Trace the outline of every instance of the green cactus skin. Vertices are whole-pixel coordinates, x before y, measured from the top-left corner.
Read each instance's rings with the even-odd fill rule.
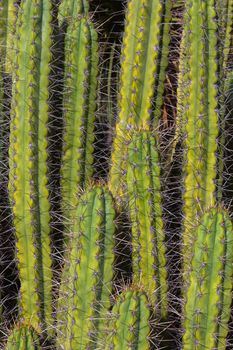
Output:
[[[50,212],[49,195],[47,187],[47,125],[49,110],[49,66],[51,58],[50,48],[51,44],[51,4],[49,0],[22,0],[16,28],[17,44],[17,55],[13,75],[13,92],[11,114],[11,130],[9,156],[9,194],[13,209],[18,263],[21,284],[20,297],[21,315],[24,320],[30,322],[34,328],[52,326],[52,278],[50,240]]]
[[[76,215],[72,225],[70,227],[70,231],[73,235],[71,242],[71,247],[63,274],[61,284],[58,313],[58,327],[61,326],[58,332],[58,347],[61,343],[61,349],[75,349],[79,350],[84,349],[96,349],[97,334],[103,332],[103,314],[110,306],[110,298],[112,286],[114,253],[113,255],[115,226],[114,222],[115,216],[115,211],[111,194],[102,186],[98,186],[86,191],[80,198],[79,204],[76,210]]]
[[[167,311],[167,293],[168,287],[166,265],[166,258],[165,254],[166,250],[164,242],[165,237],[163,225],[161,198],[160,169],[159,159],[155,139],[151,133],[146,131],[140,131],[134,133],[128,146],[127,173],[127,187],[129,199],[129,204],[130,218],[132,227],[133,267],[134,279],[135,283],[141,283],[151,298],[153,304],[156,304],[156,308],[160,308],[162,317],[166,317]]]
[[[102,341],[105,345],[105,350],[128,350],[132,349],[137,350],[149,350],[150,347],[148,339],[150,331],[149,320],[150,322],[150,311],[148,307],[148,300],[146,294],[143,292],[135,290],[125,290],[120,296],[113,308],[109,328],[109,335]]]
[[[32,327],[22,324],[15,326],[12,332],[8,338],[5,350],[39,350],[41,349],[38,335]]]
[[[206,1],[200,0],[195,1],[187,1],[184,29],[184,35],[185,41],[182,45],[181,60],[185,60],[184,64],[181,63],[181,68],[179,80],[179,91],[183,90],[184,95],[178,94],[178,110],[182,115],[182,122],[185,131],[184,152],[185,156],[184,167],[184,192],[183,196],[184,204],[183,208],[184,220],[184,231],[183,235],[184,245],[183,258],[184,256],[184,267],[190,258],[190,252],[191,246],[190,241],[192,234],[190,230],[192,224],[196,222],[199,215],[205,208],[214,205],[215,201],[216,157],[215,153],[217,148],[216,141],[218,134],[217,91],[217,64],[216,59],[217,31],[215,18],[216,14],[214,6],[214,1],[210,0]],[[185,66],[185,72],[181,69]]]
[[[0,0],[0,48],[1,56],[0,60],[1,60],[4,67],[4,72],[8,73],[12,73],[12,59],[15,55],[13,47],[14,36],[15,28],[17,13],[18,6],[17,5],[16,0]]]
[[[227,324],[230,318],[231,306],[232,277],[233,273],[233,227],[229,215],[225,210],[213,208],[204,213],[196,230],[196,239],[194,246],[191,270],[188,276],[189,284],[186,296],[184,311],[184,326],[185,332],[183,338],[183,350],[194,350],[215,349],[222,350],[226,348],[226,337],[228,332],[228,328]]]
[[[115,196],[119,195],[119,187],[123,165],[122,166],[125,150],[122,140],[125,136],[125,131],[136,126],[141,127],[148,128],[153,125],[154,129],[158,127],[163,99],[165,72],[168,62],[169,30],[169,22],[171,15],[171,1],[149,0],[129,0],[126,18],[125,34],[123,42],[121,72],[121,83],[119,101],[119,113],[114,142],[113,144],[112,165],[110,172],[110,189]]]
[[[87,14],[89,10],[89,4],[88,0],[62,0],[62,1],[59,7],[58,15],[58,19],[59,25],[63,25],[62,24],[66,19],[73,18],[81,14]]]
[[[92,23],[87,18],[81,18],[74,21],[68,26],[65,47],[65,67],[64,90],[64,99],[63,103],[65,128],[63,150],[61,174],[61,187],[63,214],[66,219],[70,218],[71,209],[77,205],[77,193],[80,188],[85,188],[86,183],[89,181],[93,173],[93,158],[94,126],[96,103],[97,77],[98,71],[98,53],[97,34]]]

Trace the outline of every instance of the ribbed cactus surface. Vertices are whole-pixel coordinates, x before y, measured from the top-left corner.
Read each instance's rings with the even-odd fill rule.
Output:
[[[233,229],[231,220],[228,213],[223,209],[216,209],[214,208],[207,211],[203,216],[195,232],[196,236],[196,240],[193,247],[193,256],[188,279],[189,283],[188,289],[185,296],[184,317],[184,326],[185,332],[183,338],[183,350],[202,349],[226,349],[226,338],[228,331],[228,322],[230,318],[232,297],[231,299],[233,268]]]
[[[49,113],[49,78],[51,55],[51,2],[47,0],[23,0],[19,11],[16,32],[17,39],[16,46],[17,56],[15,60],[13,72],[13,92],[11,110],[10,140],[9,155],[10,159],[9,182],[9,193],[13,211],[16,240],[16,256],[18,260],[18,264],[21,283],[20,294],[21,313],[23,318],[28,321],[37,329],[42,323],[44,327],[52,325],[52,265],[50,245],[50,212],[49,194],[47,186],[48,179],[47,174],[47,125]]]
[[[60,344],[62,349],[96,349],[97,338],[103,330],[103,320],[105,311],[110,307],[110,299],[112,287],[113,269],[114,256],[113,252],[114,248],[114,237],[115,227],[114,220],[116,215],[111,194],[104,188],[97,186],[87,190],[80,199],[76,211],[73,224],[70,227],[70,233],[72,237],[61,282],[58,316],[58,322],[61,326],[58,336],[58,344]]]
[[[16,325],[9,337],[6,346],[5,350],[39,350],[41,349],[40,345],[39,338],[35,331],[32,327],[25,325],[21,324],[23,325]]]
[[[112,310],[112,315],[109,324],[109,334],[106,339],[105,350],[121,350],[123,349],[128,350],[132,349],[139,350],[150,350],[149,340],[150,326],[149,328],[150,310],[148,306],[148,300],[146,294],[140,291],[134,290],[127,290],[121,294]]]

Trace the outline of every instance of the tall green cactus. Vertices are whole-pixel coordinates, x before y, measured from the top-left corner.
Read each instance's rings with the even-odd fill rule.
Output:
[[[186,11],[184,29],[184,35],[180,60],[181,64],[180,68],[178,98],[178,112],[182,119],[183,129],[185,133],[184,150],[185,159],[184,166],[184,192],[183,196],[184,204],[183,208],[184,220],[184,231],[183,235],[184,243],[184,267],[189,260],[191,247],[190,240],[192,234],[190,230],[192,224],[196,222],[199,215],[207,207],[215,203],[215,199],[216,157],[215,153],[217,149],[216,140],[218,133],[217,90],[217,72],[218,68],[217,63],[217,30],[215,18],[216,14],[214,6],[214,1],[210,0],[206,1],[202,0],[193,1],[189,0],[186,3]]]
[[[38,335],[32,327],[27,325],[28,324],[20,324],[15,326],[12,332],[8,338],[5,350],[39,350],[41,349]]]
[[[58,337],[58,344],[62,344],[62,349],[96,349],[97,335],[103,331],[103,325],[104,311],[110,307],[110,298],[112,286],[114,253],[113,255],[115,224],[114,226],[115,212],[111,195],[103,186],[98,186],[90,189],[85,192],[80,199],[76,212],[73,223],[70,227],[70,231],[72,235],[71,248],[67,254],[67,259],[62,278],[58,314],[58,324],[59,328]]]
[[[123,139],[126,137],[126,131],[136,126],[148,128],[153,124],[154,129],[158,127],[163,99],[165,72],[168,61],[169,25],[171,5],[171,1],[149,0],[130,0],[128,4],[125,31],[123,42],[121,72],[121,81],[119,101],[119,113],[112,155],[112,165],[110,173],[110,187],[113,194],[119,195],[119,188],[123,167],[122,163],[124,158],[125,150]]]
[[[185,277],[189,280],[189,285],[185,296],[184,319],[184,326],[185,332],[183,338],[183,350],[206,349],[215,349],[222,350],[226,348],[226,337],[228,332],[228,328],[227,324],[229,320],[231,311],[232,292],[233,260],[233,228],[230,217],[225,210],[212,208],[203,215],[195,232],[197,238],[194,244],[193,255],[190,273]]]
[[[92,23],[87,18],[83,17],[75,20],[70,23],[67,30],[65,46],[65,66],[64,89],[64,98],[63,102],[65,127],[61,175],[61,186],[63,214],[65,218],[69,218],[71,210],[77,205],[77,193],[80,187],[83,189],[90,179],[93,173],[93,148],[94,134],[93,136],[95,115],[98,65],[98,53],[97,34]]]
[[[13,93],[11,111],[11,130],[9,156],[10,169],[9,176],[9,193],[13,209],[18,262],[21,285],[20,296],[21,315],[25,320],[30,322],[35,329],[42,325],[42,328],[52,326],[52,268],[50,238],[50,206],[47,185],[47,125],[49,110],[49,79],[51,55],[51,2],[47,0],[22,0],[16,29],[17,43],[16,51],[17,55],[13,75]]]
[[[161,311],[161,315],[165,317],[167,313],[167,295],[168,287],[166,265],[166,250],[164,242],[164,228],[162,216],[160,170],[159,156],[154,136],[150,132],[142,131],[134,133],[128,146],[127,171],[127,190],[129,198],[129,204],[130,218],[132,225],[132,239],[133,255],[132,253],[134,278],[136,283],[141,282],[151,299]]]
[[[148,305],[148,300],[146,295],[144,292],[132,289],[130,289],[123,292],[120,296],[113,308],[109,326],[109,333],[102,345],[105,350],[128,350],[132,349],[137,350],[150,350],[149,340],[150,328],[149,324],[150,316],[150,311]]]

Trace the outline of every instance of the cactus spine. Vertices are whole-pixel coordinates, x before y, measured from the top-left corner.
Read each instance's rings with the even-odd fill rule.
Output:
[[[116,127],[116,134],[113,146],[112,161],[112,165],[110,173],[110,186],[113,194],[118,194],[119,184],[123,168],[122,164],[125,152],[123,140],[126,130],[136,126],[149,128],[154,118],[154,127],[158,127],[159,119],[161,111],[162,99],[164,89],[165,71],[168,61],[169,29],[169,25],[171,5],[171,1],[149,0],[144,1],[138,0],[130,0],[128,4],[125,32],[123,43],[121,73],[121,82],[119,102],[119,115]]]
[[[183,338],[183,350],[202,349],[225,349],[226,345],[225,343],[228,330],[227,324],[230,319],[233,266],[233,227],[228,213],[222,209],[214,209],[207,210],[201,219],[196,231],[197,240],[194,244],[193,256],[189,278],[189,284],[186,296],[184,320],[184,324],[185,332]]]
[[[79,187],[84,188],[93,173],[93,147],[94,135],[93,137],[95,115],[98,65],[98,53],[97,34],[92,24],[89,19],[83,17],[71,22],[68,27],[67,31],[65,47],[65,67],[64,90],[64,111],[65,131],[61,175],[62,199],[63,213],[65,218],[69,218],[71,209],[77,205],[77,194]]]
[[[123,350],[121,349],[128,350],[132,349],[139,350],[149,350],[150,346],[149,345],[148,337],[150,332],[149,319],[150,321],[150,311],[148,307],[148,300],[146,296],[143,292],[135,290],[126,290],[119,298],[113,308],[109,328],[110,333],[106,339],[105,350]]]
[[[73,237],[71,241],[71,246],[62,279],[59,305],[58,322],[61,326],[61,331],[58,335],[58,344],[62,344],[64,349],[96,349],[97,334],[103,330],[103,310],[108,309],[110,305],[111,286],[113,275],[113,268],[114,254],[113,256],[115,224],[114,226],[115,212],[111,195],[107,190],[102,187],[94,187],[84,193],[79,202],[73,224],[69,227]]]
[[[41,349],[40,345],[39,338],[34,329],[28,325],[20,324],[21,325],[16,325],[9,337],[7,343],[5,350],[39,350]]]
[[[86,13],[87,14],[89,10],[89,5],[88,0],[62,0],[62,1],[59,7],[58,20],[60,25],[62,24],[64,20],[69,20],[69,18],[74,18],[78,15]]]
[[[215,17],[216,13],[214,6],[214,1],[210,0],[186,1],[186,12],[184,30],[185,45],[182,45],[181,60],[185,59],[185,64],[181,64],[181,68],[185,66],[185,71],[180,70],[179,87],[180,90],[184,89],[185,97],[178,100],[178,107],[179,113],[182,113],[182,121],[185,126],[185,143],[184,147],[185,155],[184,173],[185,171],[184,188],[184,193],[183,197],[184,203],[183,211],[184,215],[184,266],[190,257],[190,240],[191,236],[190,231],[191,224],[196,222],[196,219],[202,210],[211,205],[215,202],[214,194],[215,190],[216,166],[216,139],[218,135],[217,90],[217,70],[216,55],[217,33]]]
[[[160,306],[162,316],[165,317],[167,312],[167,289],[168,291],[166,264],[166,251],[164,241],[164,232],[162,214],[161,195],[160,172],[159,156],[156,147],[155,137],[149,132],[144,131],[134,132],[128,148],[127,187],[129,198],[129,208],[132,227],[133,265],[134,279],[136,283],[142,283],[153,303],[155,303]]]
[[[42,324],[47,326],[52,324],[52,278],[50,242],[49,234],[50,230],[50,206],[48,197],[47,180],[47,125],[49,109],[48,101],[49,97],[49,78],[51,54],[50,48],[51,44],[51,4],[49,0],[23,0],[19,12],[16,34],[17,38],[17,57],[14,68],[13,77],[13,91],[11,115],[11,133],[9,154],[10,158],[9,192],[14,214],[14,222],[17,244],[17,254],[21,284],[21,296],[20,301],[22,312],[21,316],[36,329]]]

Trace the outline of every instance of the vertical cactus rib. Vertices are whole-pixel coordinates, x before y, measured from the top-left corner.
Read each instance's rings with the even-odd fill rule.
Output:
[[[32,327],[25,324],[21,324],[15,326],[12,332],[8,338],[5,350],[39,350],[41,349],[38,335]]]
[[[25,320],[29,320],[36,330],[42,323],[43,327],[52,325],[52,280],[50,238],[50,206],[47,185],[47,125],[49,110],[49,76],[51,55],[50,51],[51,43],[51,3],[47,0],[24,0],[21,4],[16,32],[18,38],[17,55],[13,75],[13,91],[11,115],[11,134],[9,156],[10,156],[9,193],[13,209],[17,246],[17,257],[19,261],[19,268],[21,284],[21,300],[22,316]]]
[[[4,67],[4,71],[7,73],[12,73],[12,59],[15,55],[13,47],[14,39],[14,35],[18,6],[16,0],[0,0],[0,44],[1,60]]]
[[[62,0],[62,1],[59,7],[58,16],[58,21],[60,26],[63,22],[65,20],[76,17],[77,15],[86,14],[88,13],[89,9],[89,4],[88,0]]]
[[[61,285],[58,316],[58,324],[60,324],[60,330],[58,334],[58,344],[62,344],[65,349],[96,349],[97,335],[103,331],[103,310],[110,308],[110,298],[112,286],[114,253],[113,255],[115,224],[114,226],[115,213],[112,198],[110,193],[102,187],[97,186],[88,190],[81,196],[74,220],[70,228],[73,238],[71,241],[71,247],[63,274]]]
[[[149,323],[150,317],[150,311],[148,307],[148,300],[146,294],[143,292],[135,290],[126,290],[119,298],[113,308],[109,328],[109,334],[106,340],[105,350],[121,350],[123,349],[128,350],[132,349],[139,350],[148,350],[150,349],[148,338],[150,331]]]
[[[68,27],[65,46],[65,67],[64,90],[64,117],[65,127],[63,151],[61,175],[62,199],[63,213],[65,218],[69,218],[70,210],[76,206],[77,202],[77,193],[80,187],[84,188],[92,175],[93,171],[93,158],[94,126],[96,103],[97,77],[98,69],[98,53],[97,34],[91,22],[85,18],[81,18],[72,22]]]
[[[144,287],[152,301],[160,309],[162,317],[165,317],[167,313],[167,293],[168,289],[166,265],[166,250],[164,241],[165,237],[163,225],[161,198],[160,169],[159,158],[154,137],[153,137],[150,132],[142,131],[133,134],[131,141],[128,146],[127,173],[127,187],[129,199],[129,204],[130,218],[132,226],[133,267],[134,279],[136,283],[141,283]]]
[[[233,227],[229,215],[225,210],[213,208],[204,213],[196,230],[196,240],[194,244],[193,256],[189,278],[189,285],[187,290],[184,311],[184,326],[185,332],[183,338],[183,350],[206,349],[215,349],[222,350],[226,348],[226,337],[228,332],[228,328],[227,324],[230,318],[231,306],[232,277],[233,273]]]
[[[114,142],[113,146],[112,163],[110,174],[110,183],[111,189],[115,194],[120,181],[124,151],[124,147],[121,140],[127,130],[136,126],[148,128],[152,125],[152,118],[155,129],[159,124],[159,119],[161,112],[162,99],[164,88],[165,72],[168,62],[169,28],[169,24],[171,8],[171,4],[170,0],[166,1],[154,0],[129,0],[126,19],[125,33],[123,43],[121,69],[121,81],[119,101],[119,113]]]
[[[185,63],[189,70],[181,79],[179,89],[184,89],[186,95],[184,99],[180,98],[178,100],[179,109],[183,111],[183,122],[185,126],[185,139],[184,144],[185,152],[184,174],[185,172],[183,197],[184,203],[183,209],[184,217],[184,266],[190,257],[190,229],[191,224],[195,223],[198,216],[205,208],[215,203],[214,193],[215,191],[216,167],[216,141],[218,134],[217,92],[217,69],[216,56],[217,32],[216,27],[214,1],[209,0],[207,1],[197,0],[199,1],[186,1],[186,7],[187,15],[185,16],[186,20],[184,27],[186,45],[182,47],[181,60],[185,59]]]

